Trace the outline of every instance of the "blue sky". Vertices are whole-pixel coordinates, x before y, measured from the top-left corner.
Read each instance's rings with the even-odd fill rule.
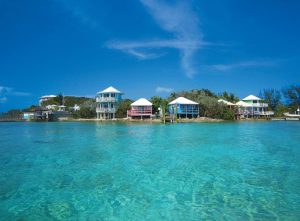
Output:
[[[82,1],[60,0],[0,0],[0,112],[12,108],[23,108],[31,104],[37,104],[40,96],[62,92],[66,95],[93,96],[99,91],[111,85],[124,92],[126,97],[134,99],[142,97],[149,98],[153,95],[166,96],[171,91],[207,88],[217,92],[227,90],[243,97],[249,94],[258,94],[262,88],[279,88],[300,82],[299,54],[300,44],[300,1],[262,0],[189,0],[184,1],[128,0],[86,0]]]

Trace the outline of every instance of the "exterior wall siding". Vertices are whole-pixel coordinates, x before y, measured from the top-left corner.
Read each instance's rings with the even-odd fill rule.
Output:
[[[169,105],[169,112],[171,115],[175,114],[175,112],[179,115],[192,115],[192,117],[197,117],[199,114],[199,105],[195,105],[187,104],[189,105],[181,104],[177,104],[173,105]],[[177,107],[177,111],[176,109]]]

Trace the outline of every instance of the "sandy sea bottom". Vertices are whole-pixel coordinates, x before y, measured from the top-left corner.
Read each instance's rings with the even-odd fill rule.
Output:
[[[102,123],[67,123],[0,123],[0,220],[102,220],[265,220],[300,220],[300,122],[261,122],[184,124],[162,125]]]

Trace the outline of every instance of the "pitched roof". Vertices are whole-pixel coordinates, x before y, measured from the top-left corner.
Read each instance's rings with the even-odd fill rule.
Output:
[[[58,96],[54,95],[45,95],[39,98],[42,98],[40,99],[45,98],[53,98]]]
[[[251,107],[252,105],[247,103],[243,101],[240,101],[236,103],[237,106],[246,107]]]
[[[172,104],[195,104],[193,105],[197,104],[199,104],[195,102],[183,97],[178,97],[178,98],[169,103],[169,105]]]
[[[259,98],[253,95],[250,95],[248,96],[241,100],[247,101],[252,100],[261,100],[261,98]]]
[[[225,104],[230,106],[234,106],[235,104],[230,102],[223,99],[219,99],[218,102],[221,102]]]
[[[102,91],[98,92],[99,93],[122,93],[120,91],[111,86]]]
[[[141,98],[139,99],[130,105],[133,106],[152,106],[152,103],[148,101],[148,100],[144,98]]]

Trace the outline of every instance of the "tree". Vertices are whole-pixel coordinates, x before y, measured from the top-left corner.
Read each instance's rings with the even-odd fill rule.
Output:
[[[262,93],[263,100],[267,103],[270,108],[276,112],[278,108],[278,107],[281,103],[281,92],[279,90],[273,89],[264,89]]]
[[[213,97],[205,96],[204,96],[200,99],[195,101],[199,103],[200,113],[200,115],[207,117],[213,118],[222,119],[224,109],[227,108],[223,103],[219,103],[217,99]]]
[[[50,99],[46,101],[43,101],[41,104],[41,106],[56,105],[60,105],[58,101],[54,98]]]
[[[77,111],[73,113],[73,117],[76,118],[84,118],[88,119],[97,117],[96,116],[96,113],[95,108],[85,107],[81,107],[80,110]]]
[[[288,106],[292,109],[290,110],[295,111],[299,106],[300,108],[300,85],[292,85],[288,87],[287,87],[282,90],[283,94],[286,99]]]
[[[95,102],[95,99],[84,97],[67,96],[65,96],[64,99],[64,105],[69,107],[73,107],[75,104],[80,105],[81,105],[85,104],[89,102],[91,103]]]
[[[228,93],[227,91],[224,91],[219,97],[230,102],[235,103],[239,101],[239,98],[232,93]]]
[[[24,112],[34,112],[37,106],[35,105],[31,105],[31,106],[22,110]]]
[[[227,120],[233,120],[235,119],[235,115],[234,111],[228,108],[224,108],[222,115],[222,119]]]
[[[127,116],[127,110],[130,110],[131,108],[130,104],[134,102],[133,101],[129,99],[125,99],[123,100],[122,100],[116,112],[116,118],[123,118]]]
[[[21,119],[22,117],[22,111],[17,109],[12,109],[8,111],[9,112],[3,113],[1,114],[1,118],[8,119]]]
[[[166,107],[168,102],[167,100],[158,96],[153,96],[150,100],[150,101],[153,105],[153,111],[154,113],[158,113],[159,112],[158,108],[162,107]]]
[[[59,93],[55,98],[52,99],[57,103],[59,104],[57,105],[63,105],[64,103],[64,98],[62,94],[63,93]]]

